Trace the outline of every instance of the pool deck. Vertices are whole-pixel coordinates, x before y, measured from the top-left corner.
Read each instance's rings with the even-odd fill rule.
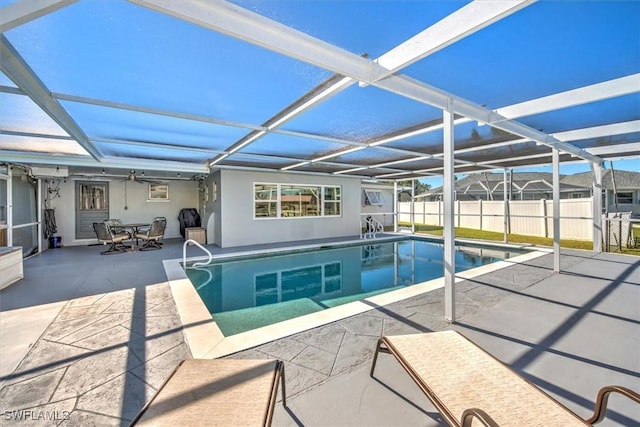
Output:
[[[621,255],[562,250],[560,275],[552,272],[553,256],[546,255],[457,283],[457,323],[450,325],[443,320],[443,289],[438,289],[302,332],[226,356],[232,358],[278,358],[285,361],[288,409],[278,406],[272,423],[277,426],[418,425],[444,425],[433,408],[392,357],[381,354],[374,380],[367,375],[378,336],[450,329],[457,329],[583,417],[590,416],[598,389],[605,384],[617,384],[640,390],[640,258]],[[181,323],[161,260],[182,257],[182,241],[167,240],[162,250],[101,256],[102,246],[68,247],[51,250],[25,261],[25,278],[0,292],[0,425],[126,425],[181,359],[192,357],[183,332],[201,325]],[[615,397],[610,400],[611,413],[605,425],[640,425],[640,407]],[[19,416],[51,418],[55,420],[16,421]],[[197,247],[188,247],[189,257],[203,254]],[[277,248],[285,245],[263,245],[242,250]],[[231,251],[213,247],[214,254]]]

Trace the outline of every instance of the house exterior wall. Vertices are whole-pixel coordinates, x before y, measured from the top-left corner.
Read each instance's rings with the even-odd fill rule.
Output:
[[[194,181],[168,181],[169,189],[169,201],[148,201],[148,183],[125,182],[120,180],[111,180],[109,184],[109,218],[120,218],[124,223],[149,222],[156,216],[164,216],[168,219],[165,234],[166,238],[180,237],[178,217],[179,211],[183,208],[198,207],[198,183]],[[55,235],[62,236],[62,245],[69,246],[85,245],[96,242],[96,239],[75,239],[75,181],[70,179],[65,183],[60,181],[59,194],[61,196],[51,200],[48,206],[55,209],[55,218],[58,231]],[[48,242],[43,242],[43,249],[47,248]],[[96,182],[104,182],[108,180],[96,180]],[[43,183],[43,191],[47,190]],[[126,198],[125,195],[125,183],[126,185]]]
[[[394,222],[394,217],[393,213],[394,209],[394,192],[393,187],[378,185],[369,185],[363,184],[361,194],[361,210],[362,216],[370,215],[374,218],[379,221],[385,226],[393,226]],[[384,196],[384,203],[382,206],[376,205],[370,205],[365,203],[366,196],[365,195],[365,190],[379,191]]]
[[[220,247],[225,247],[293,241],[322,238],[359,235],[361,190],[360,179],[342,178],[283,173],[234,170],[220,170],[219,196],[221,200],[219,228],[215,230],[216,242]],[[339,217],[298,217],[276,218],[254,218],[254,186],[255,182],[318,185],[341,185],[342,212]]]
[[[615,200],[616,202],[615,193],[611,190],[607,190],[606,197],[603,198],[607,204],[606,212],[632,212],[633,217],[640,217],[640,191],[632,189],[619,189],[617,193],[631,193],[632,197],[632,203],[618,203],[616,206]]]

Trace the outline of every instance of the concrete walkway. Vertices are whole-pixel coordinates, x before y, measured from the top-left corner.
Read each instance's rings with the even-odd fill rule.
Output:
[[[0,391],[0,400],[4,410],[29,409],[42,416],[53,415],[65,419],[62,425],[119,425],[131,419],[167,376],[180,360],[190,357],[189,350],[184,342],[180,324],[168,285],[159,283],[143,290],[131,289],[73,299],[66,304],[35,344]]]
[[[640,262],[639,258],[575,251],[562,251],[563,274],[553,274],[551,255],[462,282],[457,289],[458,323],[450,326],[443,321],[442,289],[383,307],[229,356],[233,358],[278,358],[285,361],[289,409],[277,408],[273,425],[339,426],[348,425],[441,425],[441,419],[393,358],[382,356],[374,380],[368,376],[369,365],[378,336],[456,328],[584,417],[590,414],[598,387],[614,383],[640,390]],[[18,359],[14,369],[0,377],[0,425],[126,425],[181,359],[190,357],[166,280],[159,272],[162,258],[180,258],[181,246],[170,242],[159,252],[99,256],[100,247],[55,249],[25,262],[26,279],[0,293],[2,345],[0,356]],[[612,399],[611,425],[638,425],[640,408]],[[41,307],[40,333],[20,334],[21,314],[37,313]],[[42,419],[18,422],[20,416]]]

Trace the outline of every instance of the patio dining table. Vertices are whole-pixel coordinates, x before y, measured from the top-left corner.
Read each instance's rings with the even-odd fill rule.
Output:
[[[130,230],[131,236],[132,247],[132,251],[135,251],[135,247],[138,243],[138,239],[135,237],[137,233],[141,230],[139,229],[150,226],[150,223],[127,223],[129,224],[124,224],[122,225],[125,229]]]

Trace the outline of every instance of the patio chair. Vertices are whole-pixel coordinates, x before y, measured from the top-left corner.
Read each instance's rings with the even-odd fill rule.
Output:
[[[105,221],[112,231],[113,232],[117,234],[123,233],[127,232],[121,219],[109,219]]]
[[[189,359],[181,362],[165,382],[132,421],[131,426],[177,426],[181,425],[196,426],[267,426],[271,425],[277,394],[278,386],[281,380],[282,394],[282,405],[286,406],[284,362],[277,360],[223,359]]]
[[[159,240],[164,237],[164,234],[166,226],[166,219],[162,218],[158,219],[154,219],[150,226],[147,230],[139,232],[134,235],[134,238],[144,240],[144,244],[140,249],[140,251],[161,249],[161,243]]]
[[[96,234],[99,243],[109,243],[109,248],[105,251],[101,252],[102,255],[106,255],[125,252],[129,247],[124,244],[123,242],[130,239],[131,235],[126,232],[118,233],[114,233],[106,222],[102,222],[100,223],[93,223],[93,228]]]
[[[486,426],[505,426],[552,425],[556,426],[591,425],[604,420],[608,398],[611,393],[619,393],[640,404],[640,394],[623,387],[609,386],[599,390],[594,414],[591,418],[584,420],[511,369],[456,331],[441,331],[428,333],[381,337],[378,342],[370,373],[373,376],[379,352],[392,354],[434,405],[448,424],[452,426],[470,426],[477,421]]]

